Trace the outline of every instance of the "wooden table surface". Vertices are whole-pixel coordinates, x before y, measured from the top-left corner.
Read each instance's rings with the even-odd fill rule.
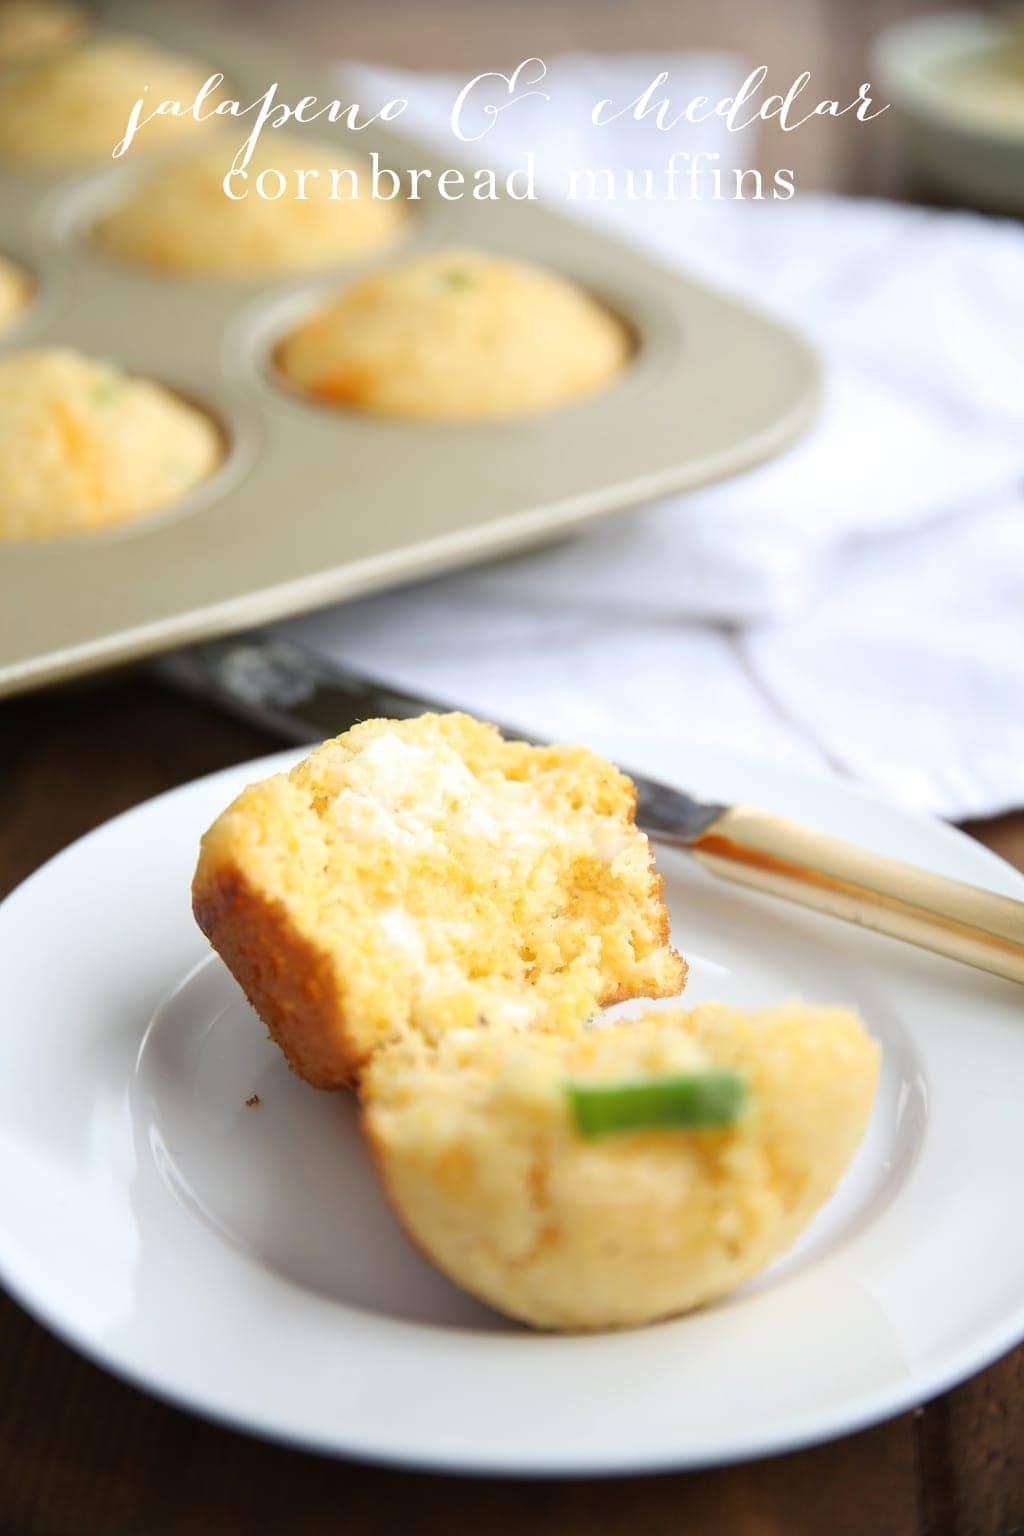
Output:
[[[209,1533],[348,1533],[352,1536],[530,1531],[535,1536],[695,1533],[726,1536],[1003,1536],[1024,1532],[1024,1348],[942,1398],[874,1429],[809,1451],[731,1469],[631,1480],[532,1483],[455,1479],[358,1467],[261,1444],[159,1404],[98,1371],[35,1325],[16,1305],[0,1297],[0,1536],[205,1536]],[[729,47],[787,77],[809,67],[831,92],[866,78],[865,47],[872,32],[892,17],[926,7],[911,0],[796,0],[774,7],[747,0],[625,0],[521,0],[481,5],[478,0],[396,0],[371,7],[298,0],[289,8],[289,30],[321,50],[471,72],[564,47]],[[159,689],[140,673],[0,704],[0,896],[75,837],[129,806],[192,777],[273,749],[276,743]],[[830,123],[786,146],[802,185],[885,192],[895,185],[889,126],[869,137]],[[1024,869],[1024,813],[969,829]],[[233,0],[239,14],[274,9],[267,0]],[[764,161],[777,160],[777,146],[766,144]]]

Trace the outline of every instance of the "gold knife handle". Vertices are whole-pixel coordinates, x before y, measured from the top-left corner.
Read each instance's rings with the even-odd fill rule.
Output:
[[[715,874],[873,929],[1014,981],[1024,984],[1024,903],[907,864],[826,835],[769,812],[740,804],[724,811],[695,839],[691,850],[700,863]]]

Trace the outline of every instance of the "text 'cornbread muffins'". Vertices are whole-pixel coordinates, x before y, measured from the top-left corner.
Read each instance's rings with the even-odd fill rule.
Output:
[[[631,360],[632,343],[624,324],[577,285],[542,268],[469,250],[449,250],[422,256],[359,280],[282,341],[277,352],[278,367],[294,386],[327,403],[376,414],[443,421],[509,417],[557,408],[609,387]]]
[[[132,107],[147,85],[146,101],[152,108],[164,100],[180,101],[186,109],[214,69],[166,51],[150,41],[122,35],[109,35],[46,54],[5,71],[0,96],[0,158],[41,168],[108,160],[115,146],[124,136]],[[203,126],[187,112],[184,116],[159,115],[140,129],[128,152],[132,155],[184,141]]]
[[[96,223],[97,242],[126,259],[174,274],[242,277],[313,268],[367,254],[395,241],[406,220],[404,204],[371,197],[361,165],[316,145],[275,134],[260,141],[246,170],[248,178],[232,177],[230,197],[222,184],[239,146],[235,140],[220,140],[153,173],[117,208]],[[283,196],[260,197],[256,179],[267,171],[280,173],[288,184]],[[296,172],[305,172],[304,196],[299,197]],[[272,193],[280,184],[276,176],[268,185]]]
[[[334,1088],[352,1080],[379,1045],[409,1034],[433,1041],[452,1029],[571,1030],[601,1007],[632,996],[674,996],[683,986],[686,966],[668,943],[668,919],[647,838],[634,825],[634,787],[617,769],[583,748],[506,742],[494,728],[460,714],[365,722],[316,750],[295,769],[250,787],[219,817],[204,837],[192,892],[196,918],[301,1076],[317,1087]]]
[[[0,0],[0,67],[67,45],[87,30],[86,15],[79,6],[59,0]]]
[[[0,540],[27,540],[93,530],[133,519],[175,503],[213,472],[224,454],[220,430],[206,415],[154,381],[128,376],[113,364],[64,349],[38,349],[0,355]]]
[[[29,302],[33,285],[23,270],[0,254],[0,332],[10,326],[21,313]]]
[[[411,1039],[375,1055],[361,1083],[365,1128],[386,1192],[407,1231],[422,1251],[460,1286],[507,1314],[541,1328],[578,1329],[635,1325],[688,1310],[725,1295],[784,1251],[830,1195],[864,1134],[875,1091],[880,1053],[854,1014],[835,1008],[787,1007],[752,1015],[711,1003],[689,1013],[665,1012],[582,1031],[577,1038],[470,1031],[450,1033],[433,1048]],[[584,1139],[571,1116],[566,1084],[611,1084],[723,1069],[743,1075],[748,1104],[735,1124],[717,1129],[641,1129],[597,1139]]]

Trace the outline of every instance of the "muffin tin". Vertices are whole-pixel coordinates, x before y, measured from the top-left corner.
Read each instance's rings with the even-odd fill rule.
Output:
[[[132,155],[117,164],[60,176],[0,169],[0,242],[35,278],[38,292],[21,319],[0,337],[2,349],[66,344],[161,381],[207,409],[223,428],[227,446],[223,467],[193,495],[172,509],[110,530],[31,544],[0,543],[0,695],[277,618],[547,539],[594,516],[736,472],[784,448],[809,421],[817,399],[817,366],[810,348],[787,327],[540,203],[446,203],[426,197],[414,209],[405,235],[377,255],[312,275],[250,282],[166,277],[120,263],[89,245],[88,228],[99,207],[120,196],[154,159]],[[451,243],[543,262],[590,289],[630,324],[638,340],[635,361],[616,386],[582,403],[540,416],[467,424],[411,423],[350,413],[306,400],[275,375],[272,352],[279,336],[351,278],[390,261]],[[102,22],[142,32],[224,68],[234,93],[249,100],[277,79],[283,100],[336,93],[328,76],[185,10],[135,5],[105,9]],[[393,167],[456,165],[458,157],[395,133],[343,135],[336,129],[328,141],[350,154],[375,150]]]

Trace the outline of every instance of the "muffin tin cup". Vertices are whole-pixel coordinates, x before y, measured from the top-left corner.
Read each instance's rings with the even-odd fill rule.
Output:
[[[32,305],[2,337],[2,349],[68,345],[162,382],[211,414],[225,434],[227,456],[215,475],[176,506],[108,530],[33,543],[0,543],[0,695],[248,626],[547,540],[590,518],[737,472],[782,449],[810,422],[816,403],[819,378],[814,354],[790,328],[539,202],[445,203],[433,195],[412,206],[406,232],[372,257],[267,281],[170,276],[127,264],[88,239],[93,218],[156,158],[57,175],[0,170],[0,224],[5,252],[26,266],[39,286]],[[412,422],[340,410],[306,398],[277,373],[273,354],[280,337],[349,281],[397,260],[446,245],[463,245],[548,266],[586,287],[623,319],[637,339],[633,363],[613,386],[576,404],[542,414],[468,423]],[[334,94],[330,80],[194,16],[135,5],[107,10],[107,19],[226,66],[240,96],[255,96],[276,78],[282,99]],[[377,150],[384,164],[442,169],[457,158],[397,134],[340,133],[330,141],[350,156]]]

